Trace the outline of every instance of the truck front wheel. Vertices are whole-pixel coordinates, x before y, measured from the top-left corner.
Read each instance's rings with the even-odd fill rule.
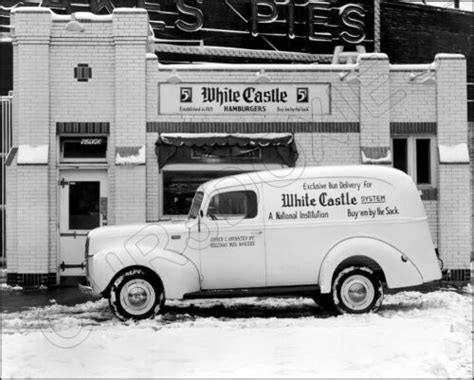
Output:
[[[334,281],[332,287],[332,297],[336,308],[338,312],[343,313],[359,314],[377,311],[382,303],[383,297],[383,287],[381,282],[372,269],[361,266],[352,266],[344,269],[339,272]]]
[[[115,279],[111,287],[110,294],[109,303],[113,312],[119,319],[124,320],[132,319],[136,320],[152,318],[162,310],[164,303],[164,294],[162,285],[142,269],[136,268],[125,272]]]

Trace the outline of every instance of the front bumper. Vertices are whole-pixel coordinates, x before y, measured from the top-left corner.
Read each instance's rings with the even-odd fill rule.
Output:
[[[87,277],[80,283],[78,285],[78,289],[79,289],[81,293],[88,295],[95,296],[101,296],[101,294],[96,290],[92,287]]]
[[[80,292],[87,295],[96,296],[101,295],[96,292],[95,292],[91,286],[80,284],[78,284],[78,289],[79,287]]]
[[[92,283],[89,279],[90,279],[90,267],[92,256],[88,256],[87,258],[86,256],[86,276],[81,283],[79,283],[78,287],[81,293],[93,296],[101,296],[101,294],[99,290],[95,287],[94,287]]]

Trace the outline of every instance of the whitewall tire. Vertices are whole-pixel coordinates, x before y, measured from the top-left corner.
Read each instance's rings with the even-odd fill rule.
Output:
[[[124,320],[132,319],[136,320],[152,318],[158,314],[162,309],[164,305],[164,294],[162,284],[142,269],[136,268],[127,271],[122,274],[113,282],[110,293],[109,303],[114,313],[119,319]]]
[[[373,270],[367,267],[361,267],[351,266],[340,271],[337,275],[333,283],[332,290],[332,297],[334,305],[338,312],[342,313],[359,314],[377,311],[381,305],[383,300],[383,287],[381,282]]]

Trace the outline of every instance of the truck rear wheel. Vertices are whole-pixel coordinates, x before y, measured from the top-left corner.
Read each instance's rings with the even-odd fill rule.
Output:
[[[341,313],[359,314],[377,311],[382,303],[383,297],[383,287],[381,281],[375,274],[373,270],[367,267],[361,267],[351,266],[340,271],[333,282],[332,289],[332,296],[336,310]]]
[[[162,285],[151,276],[143,270],[139,268],[135,268],[127,271],[122,274],[113,282],[110,293],[109,303],[113,312],[119,319],[124,320],[132,319],[137,320],[151,318],[155,316],[162,310],[164,303],[164,294]]]

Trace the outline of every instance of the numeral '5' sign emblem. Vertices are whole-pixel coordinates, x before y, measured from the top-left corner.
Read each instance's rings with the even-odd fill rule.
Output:
[[[192,88],[188,87],[184,87],[180,88],[180,102],[183,103],[188,103],[192,102]]]
[[[307,87],[303,88],[297,88],[296,90],[297,96],[297,102],[300,103],[308,103],[309,97],[309,91]]]

